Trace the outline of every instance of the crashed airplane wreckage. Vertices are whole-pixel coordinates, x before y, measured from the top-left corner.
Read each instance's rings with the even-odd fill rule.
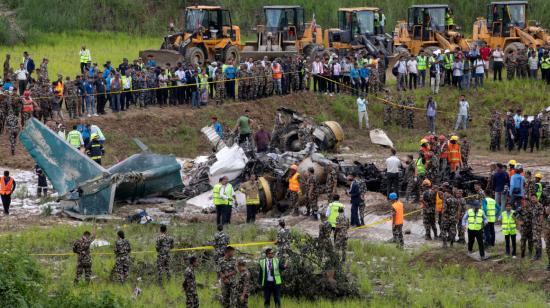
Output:
[[[30,118],[25,126],[19,137],[22,143],[34,160],[44,171],[58,195],[59,199],[73,204],[70,208],[66,208],[67,214],[96,215],[112,214],[114,200],[125,200],[154,195],[165,195],[175,190],[179,190],[183,188],[180,172],[181,166],[173,155],[163,155],[152,153],[139,140],[135,139],[136,144],[142,149],[141,153],[133,155],[108,169],[101,166],[72,146],[35,118]]]

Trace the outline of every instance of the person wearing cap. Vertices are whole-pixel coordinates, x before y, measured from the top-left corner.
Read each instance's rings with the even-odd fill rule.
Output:
[[[348,232],[350,225],[349,219],[345,215],[343,207],[338,207],[338,215],[336,221],[334,232],[334,245],[335,251],[340,262],[344,263],[346,259],[346,254],[348,238]]]
[[[513,151],[514,145],[516,132],[515,131],[515,125],[513,117],[511,112],[509,110],[506,114],[506,117],[504,125],[505,129],[506,137],[506,144],[509,152]]]
[[[451,85],[452,81],[452,77],[454,58],[454,54],[452,54],[448,48],[444,52],[443,58],[444,78],[444,85],[449,86]]]
[[[450,141],[448,145],[448,152],[449,150],[448,160],[451,176],[451,178],[454,178],[455,174],[456,173],[458,169],[462,167],[462,158],[460,145],[458,142],[458,136],[454,135],[450,137]]]
[[[473,252],[473,246],[476,240],[478,245],[480,257],[481,261],[485,259],[485,255],[483,239],[483,234],[482,230],[484,225],[487,223],[487,219],[484,213],[480,208],[481,205],[479,201],[475,200],[468,202],[471,208],[466,212],[462,218],[462,225],[468,228],[468,251],[471,255]]]
[[[545,217],[545,208],[538,200],[536,195],[533,193],[529,195],[529,206],[531,210],[532,216],[532,222],[531,220],[532,228],[532,234],[533,246],[535,250],[535,254],[533,257],[532,261],[538,261],[542,256],[542,238],[543,228]]]
[[[534,193],[536,196],[538,201],[542,201],[543,193],[543,186],[541,182],[541,181],[543,177],[541,173],[539,172],[538,171],[535,175],[535,186]]]
[[[290,230],[286,226],[284,219],[279,219],[279,229],[277,232],[276,241],[275,243],[277,247],[277,256],[280,260],[284,261],[289,257],[291,249],[291,244],[292,238]]]
[[[230,242],[230,237],[224,232],[224,228],[223,224],[217,224],[217,231],[214,235],[214,238],[212,244],[214,248],[214,255],[213,259],[216,270],[217,275],[219,280],[219,263],[223,257],[225,253],[225,249],[226,249]]]
[[[264,306],[266,308],[270,307],[271,297],[272,295],[276,308],[281,308],[281,301],[280,297],[282,281],[281,272],[287,268],[286,262],[282,262],[276,257],[274,257],[273,249],[269,248],[265,250],[265,258],[260,259],[259,264],[259,285],[263,288]]]
[[[542,123],[540,113],[539,115],[535,115],[533,120],[530,123],[530,152],[533,153],[535,146],[538,152],[540,145],[541,133]]]
[[[99,135],[95,133],[91,133],[91,140],[89,144],[87,145],[86,150],[87,155],[94,161],[98,164],[101,165],[101,161],[103,156],[105,152],[102,144],[99,139]]]
[[[436,224],[435,214],[436,206],[435,208],[436,197],[436,193],[432,188],[432,184],[430,180],[426,179],[422,181],[422,185],[424,192],[422,193],[421,204],[423,219],[423,223],[425,230],[425,240],[432,240],[431,231],[433,230],[434,235],[434,239],[438,239],[438,234]]]
[[[191,308],[199,307],[199,299],[197,291],[196,281],[195,274],[195,270],[199,265],[199,261],[197,257],[193,255],[193,256],[189,257],[189,266],[185,269],[184,273],[184,277],[182,287],[186,297],[186,307],[193,307]]]
[[[512,200],[511,202],[513,205],[514,210],[517,210],[521,202],[522,203],[525,196],[525,179],[523,175],[522,176],[523,170],[522,165],[518,164],[515,167],[515,173],[511,176],[510,180],[509,189],[509,193]]]
[[[520,123],[519,124],[519,128],[517,128],[518,142],[518,154],[522,149],[526,152],[527,150],[528,143],[530,131],[530,127],[531,125],[528,119],[528,115],[524,115],[526,116],[523,116]]]
[[[457,189],[456,188],[450,189],[450,188],[447,182],[447,192],[443,196],[444,202],[444,206],[442,214],[441,235],[443,242],[443,248],[447,247],[447,242],[451,242],[450,243],[451,248],[455,242],[457,230],[456,226],[457,222],[457,216],[460,212],[460,207],[461,205],[456,193]]]
[[[252,289],[251,279],[251,275],[246,266],[246,261],[243,259],[239,259],[237,263],[238,277],[236,288],[237,288],[236,300],[237,304],[236,307],[243,308],[248,307],[248,298]]]
[[[388,198],[391,204],[391,214],[392,228],[393,240],[397,245],[398,248],[403,248],[404,244],[403,234],[404,212],[404,206],[402,202],[398,200],[398,195],[394,192],[389,194]]]
[[[294,215],[299,215],[299,197],[301,193],[300,184],[301,181],[300,174],[298,171],[298,167],[295,163],[289,167],[288,187],[289,201],[289,210],[292,210]]]

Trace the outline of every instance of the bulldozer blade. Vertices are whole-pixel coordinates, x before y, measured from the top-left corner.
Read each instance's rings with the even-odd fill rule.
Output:
[[[246,51],[242,50],[240,54],[241,59],[245,59],[252,58],[255,60],[262,60],[262,59],[267,56],[269,60],[270,59],[281,58],[288,55],[289,56],[293,56],[298,54],[298,52],[296,51]]]
[[[170,63],[173,68],[178,62],[183,62],[184,58],[178,51],[166,49],[167,50],[144,50],[139,52],[139,56],[145,61],[147,61],[147,56],[152,55],[156,61],[159,66],[163,66],[167,63]]]

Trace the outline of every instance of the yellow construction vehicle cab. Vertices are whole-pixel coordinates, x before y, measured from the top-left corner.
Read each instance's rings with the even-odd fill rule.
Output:
[[[340,8],[338,11],[338,28],[332,28],[324,30],[324,36],[323,40],[325,49],[344,55],[350,50],[366,48],[369,53],[378,55],[381,52],[388,56],[393,55],[393,47],[392,36],[382,33],[382,29],[380,23],[384,13],[377,7],[356,7],[354,8]]]
[[[446,4],[425,4],[420,5],[414,5],[408,8],[407,20],[398,21],[394,33],[394,43],[396,52],[409,52],[417,56],[422,49],[430,53],[438,49],[444,49],[455,50],[458,48],[464,51],[469,51],[470,47],[470,43],[457,31],[459,30],[454,21],[452,9]]]
[[[528,20],[527,15],[528,1],[501,1],[497,2],[491,2],[487,7],[487,13],[486,18],[482,17],[478,17],[473,26],[473,40],[486,44],[491,48],[495,48],[500,45],[504,50],[506,56],[515,51],[523,50],[530,45],[534,48],[538,45],[541,46],[550,43],[550,37],[547,31],[539,26],[537,22]]]
[[[168,62],[174,64],[179,61],[185,61],[189,63],[202,65],[206,60],[213,61],[221,61],[225,62],[229,59],[232,59],[238,63],[240,60],[240,28],[232,24],[230,11],[218,6],[202,6],[198,5],[185,8],[184,30],[166,36],[160,50],[148,50],[140,52],[140,57],[146,57],[151,54],[156,58],[157,62],[163,64]]]
[[[263,6],[264,18],[264,23],[256,27],[256,40],[246,42],[241,55],[244,58],[251,58],[260,59],[266,56],[270,58],[283,57],[281,56],[302,53],[308,56],[315,52],[322,46],[322,30],[313,22],[309,23],[305,23],[304,9],[300,6],[292,5],[279,5],[275,6]]]

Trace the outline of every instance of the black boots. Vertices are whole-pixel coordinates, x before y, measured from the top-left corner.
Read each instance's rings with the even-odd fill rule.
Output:
[[[541,259],[542,251],[542,250],[543,249],[540,248],[536,249],[536,251],[534,257],[533,255],[532,261],[537,261]]]

